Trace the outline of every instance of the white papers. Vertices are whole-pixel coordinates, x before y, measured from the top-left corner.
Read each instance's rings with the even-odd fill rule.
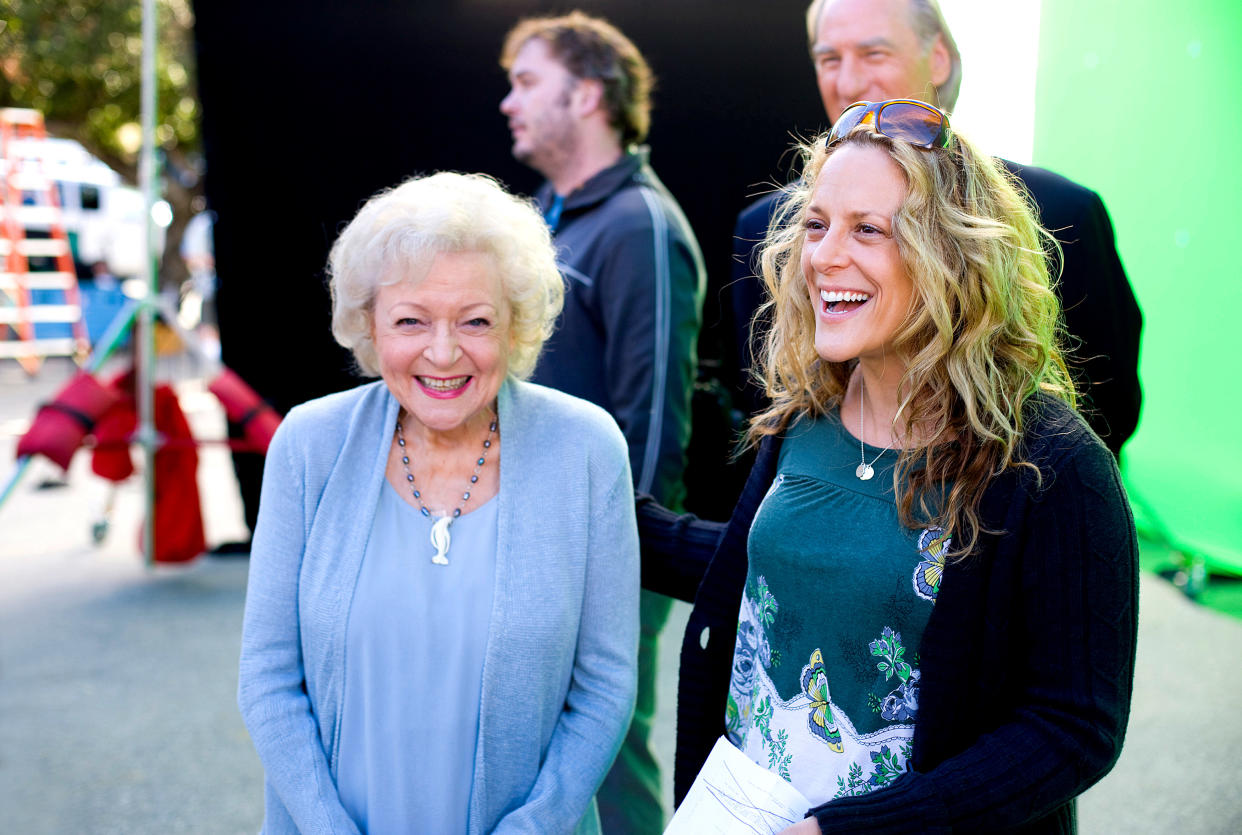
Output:
[[[716,743],[691,788],[666,829],[665,835],[772,835],[803,819],[812,804],[788,782],[754,762],[722,737]]]

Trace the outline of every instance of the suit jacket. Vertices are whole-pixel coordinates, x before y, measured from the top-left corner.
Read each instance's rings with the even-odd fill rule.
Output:
[[[1025,185],[1038,211],[1040,223],[1060,241],[1063,255],[1052,267],[1054,285],[1062,304],[1069,341],[1068,361],[1084,396],[1080,409],[1089,424],[1116,457],[1137,426],[1142,396],[1138,375],[1138,355],[1143,318],[1117,253],[1111,221],[1099,194],[1046,169],[1000,160]],[[739,215],[735,226],[731,299],[734,338],[732,357],[734,390],[741,392],[743,406],[752,414],[764,403],[763,393],[748,380],[753,360],[750,344],[750,322],[763,299],[764,290],[758,276],[758,252],[784,191],[775,191],[747,206]]]
[[[593,796],[613,760],[630,721],[634,702],[638,622],[638,546],[626,445],[612,418],[595,406],[540,386],[507,380],[498,397],[501,447],[496,582],[483,674],[479,730],[471,791],[469,832],[598,832]],[[299,405],[282,423],[268,452],[258,524],[253,542],[240,663],[239,706],[266,772],[264,833],[357,833],[337,795],[335,782],[346,664],[346,623],[385,471],[399,405],[381,381]]]

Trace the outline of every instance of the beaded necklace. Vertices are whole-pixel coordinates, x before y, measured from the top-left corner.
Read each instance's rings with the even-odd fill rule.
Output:
[[[456,518],[460,517],[483,468],[487,451],[492,445],[492,440],[497,428],[497,421],[494,416],[490,422],[488,434],[483,443],[483,451],[479,456],[462,497],[461,504],[450,514],[446,513],[437,515],[430,534],[430,543],[436,552],[430,561],[437,565],[449,565],[447,555],[451,542],[449,529]],[[410,468],[410,463],[403,432],[401,417],[399,413],[395,431],[397,444],[400,448],[402,464],[408,484],[423,516],[430,518],[434,515],[424,503]]]

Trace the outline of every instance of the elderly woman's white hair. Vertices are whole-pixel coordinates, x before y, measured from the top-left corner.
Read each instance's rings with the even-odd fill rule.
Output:
[[[532,204],[506,192],[497,181],[484,175],[443,172],[411,179],[370,199],[338,237],[330,252],[328,267],[333,308],[332,331],[338,343],[352,351],[363,374],[378,377],[378,360],[372,336],[374,303],[379,286],[423,278],[437,254],[449,252],[476,252],[491,255],[511,311],[511,349],[507,358],[509,373],[520,379],[528,378],[562,308],[564,291],[547,225]]]

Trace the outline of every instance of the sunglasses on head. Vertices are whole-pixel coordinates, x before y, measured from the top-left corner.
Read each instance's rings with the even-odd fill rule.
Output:
[[[876,103],[859,101],[846,108],[833,126],[826,141],[826,147],[830,147],[847,136],[856,127],[869,119],[876,132],[892,139],[904,141],[917,147],[928,149],[947,147],[951,136],[947,114],[937,108],[925,103],[908,99],[897,99]]]

